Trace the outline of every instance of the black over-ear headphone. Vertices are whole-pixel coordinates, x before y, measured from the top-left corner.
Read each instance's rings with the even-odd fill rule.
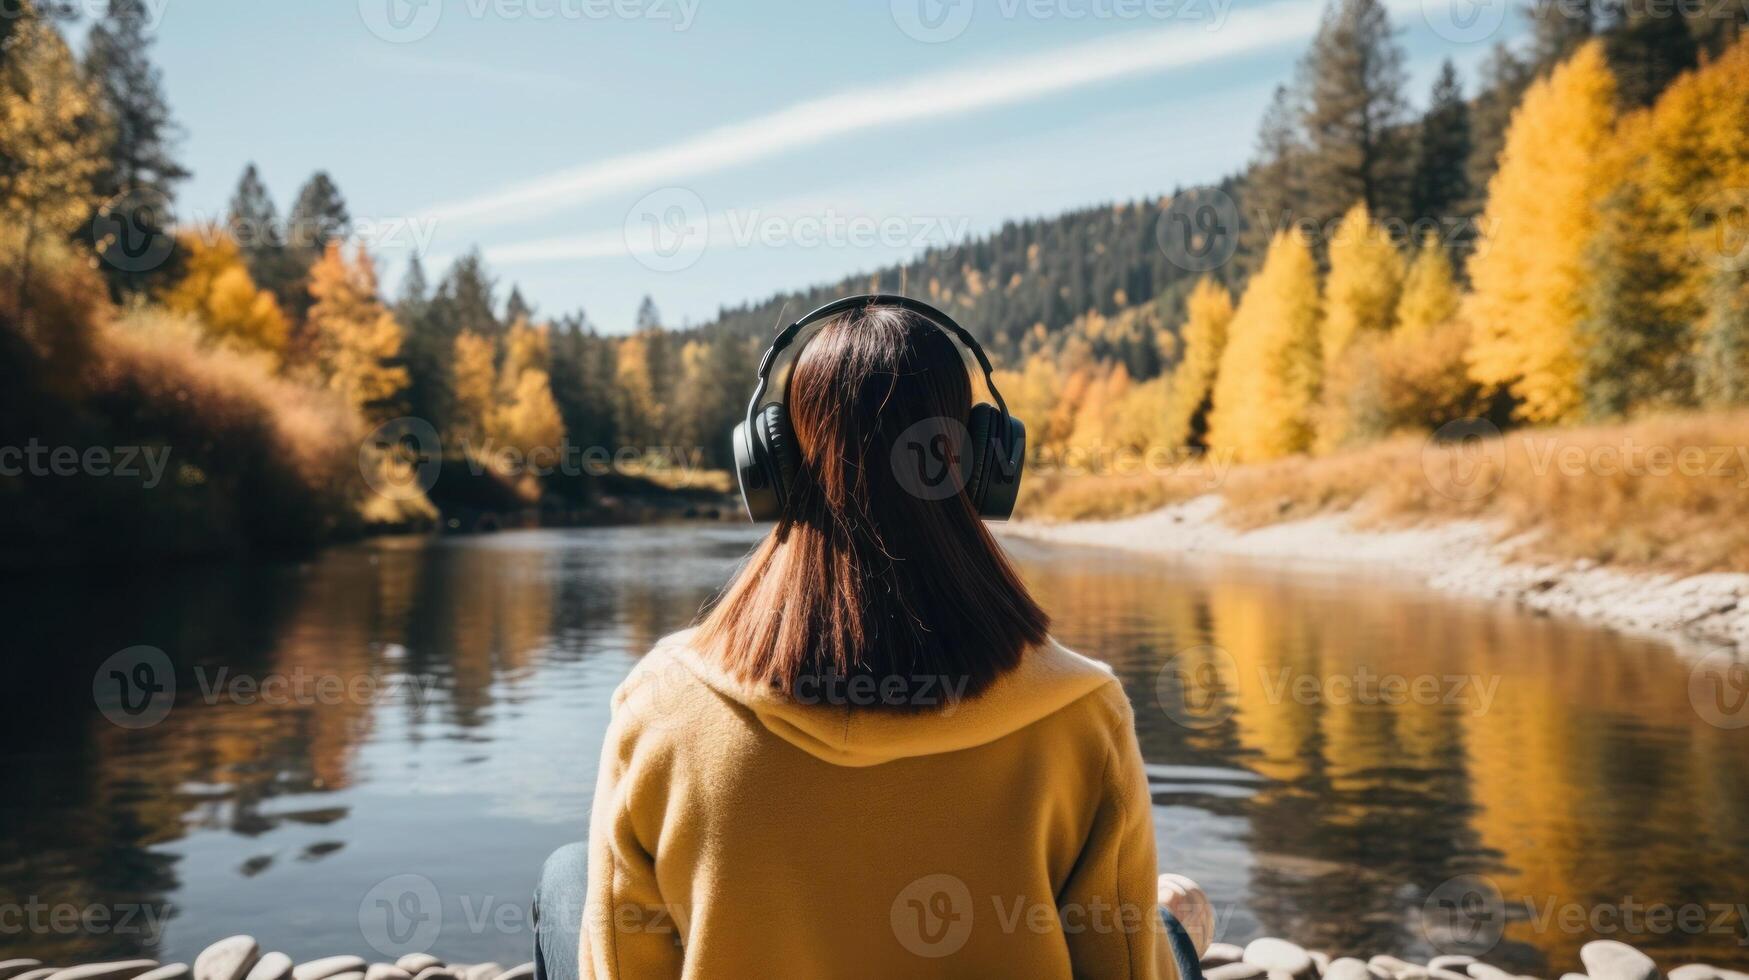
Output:
[[[810,324],[858,307],[889,306],[913,312],[959,340],[975,356],[996,405],[980,403],[972,407],[968,420],[971,470],[963,491],[979,515],[990,520],[1005,520],[1012,514],[1024,464],[1025,426],[1010,414],[993,380],[991,363],[974,337],[946,314],[921,301],[899,295],[873,294],[848,297],[826,304],[787,326],[777,335],[759,363],[756,387],[743,422],[734,427],[733,447],[741,495],[749,517],[755,521],[773,520],[781,516],[802,463],[785,405],[780,401],[761,407],[775,359]]]

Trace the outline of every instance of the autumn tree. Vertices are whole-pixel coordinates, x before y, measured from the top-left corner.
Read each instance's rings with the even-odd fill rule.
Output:
[[[1733,261],[1721,264],[1714,271],[1707,312],[1703,324],[1697,370],[1697,394],[1701,403],[1710,407],[1731,407],[1749,404],[1749,253],[1745,253]]]
[[[396,363],[403,343],[403,329],[391,311],[380,301],[374,262],[361,244],[348,262],[340,242],[330,242],[322,258],[311,270],[310,296],[312,300],[307,319],[316,367],[326,384],[363,410],[380,409],[405,388],[409,377],[406,368]]]
[[[160,300],[171,310],[197,318],[216,339],[245,348],[263,350],[278,356],[285,354],[289,335],[288,322],[273,295],[257,286],[243,262],[237,243],[224,231],[213,226],[181,233],[178,240],[184,257],[184,277],[161,293]]]
[[[1749,209],[1749,42],[1744,40],[1705,66],[1672,82],[1651,108],[1624,118],[1598,168],[1608,171],[1611,190],[1601,203],[1587,255],[1582,344],[1584,351],[1583,385],[1591,414],[1606,418],[1648,407],[1678,406],[1709,398],[1713,387],[1700,379],[1709,346],[1708,333],[1720,291],[1718,276],[1745,253],[1741,216]]]
[[[1181,331],[1183,354],[1171,377],[1162,441],[1167,446],[1187,446],[1198,449],[1206,448],[1207,412],[1234,311],[1231,296],[1226,289],[1205,276],[1196,285],[1186,301],[1185,321]]]
[[[1340,357],[1355,336],[1388,331],[1393,322],[1404,275],[1403,259],[1384,230],[1372,221],[1365,203],[1357,203],[1344,217],[1329,245],[1329,273],[1326,281],[1321,347],[1326,367]]]
[[[6,19],[16,18],[0,69],[0,214],[8,234],[19,238],[13,249],[17,257],[15,309],[29,310],[33,262],[42,239],[66,237],[92,213],[100,198],[95,182],[102,170],[109,123],[96,88],[83,77],[67,45],[54,26],[27,6],[3,14]]]
[[[618,344],[615,369],[615,415],[616,429],[621,439],[642,441],[646,445],[657,444],[666,422],[666,413],[657,395],[655,372],[652,366],[651,347],[657,331],[645,331],[623,338]]]
[[[528,454],[538,449],[558,449],[565,436],[563,422],[552,394],[549,367],[550,347],[547,329],[531,325],[524,316],[512,323],[505,336],[505,352],[496,387],[497,395],[488,430],[494,440]]]
[[[1307,246],[1299,237],[1285,231],[1274,238],[1262,267],[1251,280],[1233,316],[1213,391],[1208,438],[1211,451],[1229,453],[1244,461],[1265,460],[1308,449],[1312,437],[1309,410],[1317,394],[1320,378],[1319,324],[1320,306],[1316,264]]]
[[[495,349],[491,340],[471,330],[462,330],[453,341],[452,380],[452,403],[450,415],[450,430],[456,441],[477,443],[484,440],[496,408],[497,374]]]
[[[1436,328],[1454,319],[1458,313],[1460,296],[1449,256],[1433,232],[1428,232],[1408,267],[1395,313],[1395,333],[1409,341],[1425,338]]]
[[[1518,400],[1518,416],[1533,423],[1572,420],[1581,405],[1578,325],[1585,311],[1582,291],[1586,277],[1586,249],[1595,227],[1603,158],[1613,127],[1614,85],[1598,44],[1587,44],[1568,62],[1531,86],[1506,138],[1499,170],[1491,182],[1481,238],[1468,266],[1473,289],[1465,313],[1475,331],[1468,355],[1472,378],[1487,386],[1507,386]]]

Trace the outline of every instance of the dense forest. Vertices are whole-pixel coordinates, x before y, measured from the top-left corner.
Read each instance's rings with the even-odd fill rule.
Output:
[[[471,253],[433,277],[415,259],[396,296],[384,295],[373,256],[357,243],[343,192],[326,173],[311,175],[283,212],[253,166],[242,173],[224,221],[203,227],[176,222],[178,129],[157,73],[142,0],[111,0],[76,53],[66,39],[74,11],[46,0],[20,0],[0,31],[0,445],[18,450],[0,469],[0,516],[14,560],[45,541],[87,540],[144,554],[307,543],[371,526],[431,522],[441,509],[564,508],[601,493],[600,474],[527,464],[601,448],[614,458],[721,467],[755,359],[779,319],[846,292],[904,289],[948,309],[992,350],[1008,400],[1032,423],[1034,453],[1100,473],[1119,454],[1224,452],[1243,461],[1328,451],[1477,414],[1512,423],[1561,423],[1749,400],[1749,50],[1742,9],[1585,0],[1527,7],[1528,36],[1496,48],[1468,86],[1448,62],[1423,100],[1408,92],[1400,37],[1379,0],[1330,0],[1319,34],[1260,122],[1250,164],[1218,185],[1027,220],[891,267],[724,310],[706,325],[670,330],[649,297],[628,330],[599,330],[582,311],[548,315]],[[372,433],[410,416],[439,436],[437,483],[410,478],[418,461]],[[164,473],[94,472],[88,448],[172,451]]]

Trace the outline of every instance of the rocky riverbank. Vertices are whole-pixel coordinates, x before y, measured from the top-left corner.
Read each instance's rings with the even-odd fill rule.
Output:
[[[0,980],[531,980],[535,970],[532,962],[508,968],[496,963],[465,965],[448,963],[428,954],[408,954],[391,963],[371,963],[356,955],[335,955],[297,964],[283,952],[262,952],[257,940],[243,934],[218,941],[199,954],[192,966],[186,963],[161,964],[148,958],[56,967],[31,959],[0,960]]]
[[[532,962],[507,969],[496,963],[452,965],[428,954],[409,954],[392,963],[370,963],[355,955],[335,955],[297,964],[283,952],[262,953],[255,938],[236,935],[208,946],[191,965],[140,959],[61,967],[45,966],[33,959],[0,960],[0,980],[405,980],[531,980]],[[1334,958],[1277,938],[1260,938],[1243,947],[1219,942],[1210,945],[1201,959],[1207,980],[1530,980],[1464,955],[1444,955],[1419,965],[1390,955]],[[1630,945],[1608,939],[1587,943],[1580,952],[1585,973],[1564,973],[1559,980],[1666,980],[1652,959]],[[1749,980],[1749,973],[1692,963],[1670,970],[1667,980]],[[772,975],[782,975],[780,963]]]
[[[1221,521],[1222,499],[1210,494],[1132,518],[1052,524],[1023,521],[1004,526],[1004,534],[1036,540],[1117,548],[1162,555],[1241,557],[1323,570],[1335,567],[1417,580],[1439,590],[1484,599],[1507,599],[1535,612],[1573,618],[1621,630],[1712,647],[1727,645],[1749,650],[1749,574],[1722,573],[1682,576],[1617,569],[1586,562],[1560,563],[1522,560],[1531,542],[1522,537],[1502,540],[1499,527],[1480,521],[1450,521],[1393,529],[1359,528],[1348,515],[1321,516],[1239,531]]]
[[[1389,955],[1376,955],[1367,960],[1351,957],[1332,958],[1325,953],[1306,950],[1286,940],[1263,937],[1244,947],[1223,943],[1210,944],[1201,961],[1207,980],[1421,980],[1530,980],[1466,955],[1442,955],[1420,965]],[[1580,954],[1585,973],[1565,973],[1559,980],[1663,980],[1664,976],[1651,958],[1628,944],[1610,940],[1587,942]],[[1749,980],[1749,974],[1702,964],[1689,964],[1670,970],[1667,980]]]

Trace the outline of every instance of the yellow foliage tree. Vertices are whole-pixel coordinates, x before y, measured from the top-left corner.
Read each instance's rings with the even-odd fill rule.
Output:
[[[1263,265],[1252,278],[1234,314],[1215,383],[1209,422],[1209,448],[1244,461],[1264,460],[1306,450],[1311,442],[1310,410],[1319,390],[1321,362],[1319,347],[1320,306],[1316,263],[1301,237],[1286,230],[1277,234],[1268,249]]]
[[[106,128],[109,124],[94,87],[84,77],[58,30],[26,5],[0,15],[17,20],[0,58],[0,220],[19,236],[17,287],[19,309],[27,308],[32,263],[38,243],[48,238],[64,238],[89,216],[97,203],[93,181],[101,167]]]
[[[1054,359],[1041,351],[1029,355],[1021,371],[1001,370],[995,372],[993,380],[1004,396],[1013,414],[1027,422],[1029,448],[1031,452],[1056,451],[1060,443],[1050,430],[1050,420],[1053,412],[1060,403],[1059,391],[1061,382]]]
[[[616,422],[618,431],[626,440],[643,440],[653,445],[665,428],[665,412],[657,397],[649,340],[640,333],[622,339],[618,347],[615,372]]]
[[[1578,327],[1584,312],[1583,290],[1587,276],[1585,252],[1596,226],[1597,206],[1609,183],[1603,162],[1612,131],[1615,85],[1600,43],[1593,40],[1528,90],[1506,134],[1498,171],[1492,179],[1479,239],[1469,267],[1473,290],[1463,310],[1474,331],[1467,357],[1472,378],[1487,386],[1507,385],[1519,401],[1518,416],[1532,422],[1571,420],[1580,410]]]
[[[1448,255],[1431,230],[1426,236],[1408,269],[1395,313],[1397,334],[1409,340],[1425,337],[1435,328],[1454,318],[1459,311],[1460,295]]]
[[[505,344],[505,361],[501,381],[506,382],[506,394],[513,390],[520,375],[530,370],[548,370],[550,363],[550,339],[547,331],[530,324],[525,317],[520,317],[510,325]]]
[[[287,321],[272,293],[257,287],[246,267],[234,238],[215,226],[179,234],[179,241],[185,257],[183,278],[160,295],[162,303],[173,311],[197,318],[215,338],[227,343],[264,350],[280,356],[285,351],[289,330]]]
[[[1744,37],[1715,60],[1677,78],[1650,109],[1628,116],[1618,128],[1613,164],[1619,167],[1619,183],[1606,203],[1588,271],[1595,280],[1587,313],[1588,392],[1599,416],[1717,400],[1717,385],[1703,377],[1718,366],[1712,327],[1719,319],[1709,314],[1709,304],[1721,295],[1719,283],[1749,256],[1749,240],[1741,216],[1749,210],[1749,37]]]
[[[494,439],[527,453],[540,449],[556,449],[565,437],[563,422],[552,394],[549,371],[550,343],[547,330],[532,325],[523,317],[511,325],[506,338],[504,359],[498,380],[498,403],[491,417],[489,433]]]
[[[1075,456],[1074,464],[1094,472],[1104,472],[1118,446],[1119,416],[1132,383],[1127,370],[1121,363],[1095,377],[1090,377],[1084,395],[1075,405],[1074,425],[1069,440],[1070,449]]]
[[[532,368],[523,371],[509,384],[509,399],[499,406],[493,416],[492,435],[494,439],[528,453],[538,449],[557,449],[564,439],[564,425],[552,394],[548,371]]]
[[[1186,301],[1186,318],[1181,334],[1184,355],[1171,376],[1165,417],[1160,438],[1163,445],[1175,447],[1191,443],[1197,414],[1202,411],[1211,393],[1225,346],[1234,310],[1231,297],[1227,289],[1205,276],[1195,286]]]
[[[483,439],[496,408],[495,390],[497,383],[494,346],[489,339],[471,330],[464,329],[455,337],[452,367],[453,410],[452,419],[454,438],[476,441]]]
[[[1329,246],[1330,266],[1325,288],[1325,302],[1322,329],[1322,352],[1326,367],[1335,362],[1356,336],[1383,333],[1391,328],[1403,283],[1405,263],[1385,231],[1373,222],[1364,203],[1357,203],[1347,212]]]
[[[362,410],[384,404],[407,386],[408,370],[389,362],[399,354],[403,340],[403,328],[378,297],[378,283],[373,261],[361,244],[349,263],[339,242],[330,242],[323,256],[311,269],[309,290],[312,302],[307,319],[316,365],[326,384]]]

